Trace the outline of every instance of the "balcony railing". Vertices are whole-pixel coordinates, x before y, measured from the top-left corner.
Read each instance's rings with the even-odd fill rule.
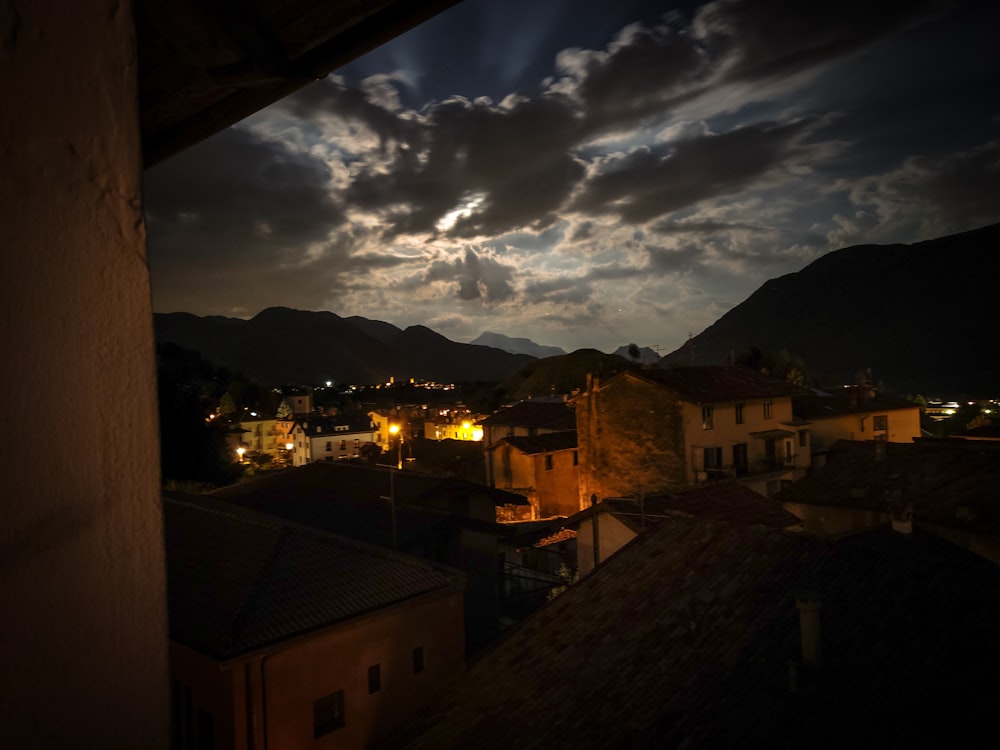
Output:
[[[760,457],[750,460],[746,465],[726,465],[710,467],[695,467],[695,471],[700,481],[717,481],[731,478],[757,475],[789,470],[797,467],[796,454],[790,456]]]

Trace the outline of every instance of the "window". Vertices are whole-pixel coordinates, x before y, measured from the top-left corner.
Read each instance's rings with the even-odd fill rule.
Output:
[[[314,737],[318,738],[345,726],[344,707],[344,690],[339,690],[314,701]]]
[[[888,415],[875,415],[873,419],[872,427],[874,431],[887,431],[888,427]]]
[[[703,429],[707,430],[709,429],[713,429],[713,422],[714,410],[712,405],[702,406],[702,411]]]
[[[771,419],[773,416],[773,405],[771,401],[765,401],[763,404],[763,413],[764,419]]]
[[[732,449],[733,453],[733,462],[734,470],[737,475],[744,475],[748,473],[748,445],[745,443],[734,444]]]
[[[551,454],[547,454],[544,459],[545,467],[545,471],[551,471],[553,468],[553,458]]]
[[[331,452],[332,450],[332,441],[327,441],[326,444],[326,452]]]
[[[354,442],[354,448],[356,448],[356,449],[360,447],[360,439],[355,439]]]
[[[413,669],[414,674],[422,673],[425,669],[424,654],[424,648],[420,646],[413,649],[412,655]]]
[[[806,447],[808,440],[808,430],[798,430],[798,443],[799,447]]]
[[[339,441],[339,448],[341,451],[346,450],[347,445],[345,439],[344,441],[343,439]]]
[[[370,695],[381,690],[381,674],[380,665],[376,664],[368,668],[368,691]]]
[[[578,451],[574,450],[572,456],[572,465],[577,466],[579,462],[578,459]]]
[[[735,424],[744,424],[744,403],[735,403]]]
[[[709,447],[703,449],[704,470],[708,471],[720,469],[722,466],[722,447]]]

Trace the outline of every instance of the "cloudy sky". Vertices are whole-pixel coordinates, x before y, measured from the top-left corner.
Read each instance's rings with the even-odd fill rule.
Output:
[[[145,198],[155,309],[248,318],[270,305],[359,315],[399,325],[425,324],[454,340],[469,341],[486,329],[562,347],[611,350],[630,341],[671,351],[743,300],[767,279],[798,270],[824,253],[851,244],[919,241],[1000,221],[1000,14],[987,3],[904,0],[719,0],[702,4],[629,0],[465,0],[458,6],[315,84],[147,172]]]

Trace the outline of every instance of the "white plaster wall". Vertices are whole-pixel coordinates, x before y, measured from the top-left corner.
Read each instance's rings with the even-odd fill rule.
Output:
[[[151,305],[140,197],[141,164],[135,84],[136,66],[130,2],[115,0],[3,0],[0,4],[0,324],[3,358],[0,368],[0,422],[8,438],[0,452],[3,518],[0,524],[0,748],[165,748],[168,744],[167,638]]]

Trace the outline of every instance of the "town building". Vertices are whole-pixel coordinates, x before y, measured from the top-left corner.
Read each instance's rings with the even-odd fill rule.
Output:
[[[469,409],[457,409],[453,408],[429,410],[423,424],[423,437],[430,440],[442,440],[446,439],[477,442],[483,440],[484,431],[480,423],[484,416],[473,414]]]
[[[649,530],[536,612],[430,702],[419,718],[382,746],[411,750],[588,748],[821,748],[872,747],[907,750],[917,747],[975,747],[994,734],[1000,694],[994,687],[1000,648],[994,625],[1000,612],[1000,568],[934,536],[897,534],[885,529],[833,542],[783,530],[690,518],[674,518]]]
[[[910,442],[921,436],[920,407],[915,403],[861,386],[851,386],[843,388],[819,391],[795,397],[793,401],[793,410],[795,415],[810,422],[809,429],[813,454],[822,454],[838,440],[882,440],[892,442]]]
[[[507,529],[495,521],[496,507],[512,503],[528,503],[521,496],[461,480],[354,463],[322,461],[214,491],[213,495],[248,508],[367,543],[411,554],[462,570],[468,579],[465,606],[466,641],[471,651],[478,649],[495,638],[500,629],[498,593],[503,572],[497,567]]]
[[[486,452],[486,481],[489,486],[496,486],[497,477],[502,476],[502,468],[492,462],[502,460],[502,454],[495,454],[490,449],[502,439],[512,437],[533,437],[550,433],[576,430],[576,416],[568,402],[561,400],[530,400],[522,401],[499,410],[482,421],[483,435],[483,447]]]
[[[773,496],[784,483],[803,477],[811,464],[809,422],[793,415],[792,397],[805,392],[797,386],[739,366],[701,366],[621,372],[604,382],[588,376],[586,390],[574,398],[580,467],[580,507],[588,507],[592,496],[598,499],[654,493],[714,480],[736,478],[762,495]]]
[[[896,443],[884,441],[840,441],[832,446],[827,464],[799,482],[783,490],[779,497],[785,508],[803,520],[806,531],[819,536],[835,538],[891,524],[903,527],[916,527],[938,535],[1000,564],[1000,443],[989,441],[966,441],[958,438],[940,439],[922,438],[910,443]]]
[[[368,445],[375,445],[376,426],[365,413],[345,413],[331,416],[314,415],[297,418],[291,431],[293,466],[303,466],[307,464],[322,461],[331,461],[362,457],[362,449]]]
[[[456,570],[265,515],[207,496],[168,495],[164,498],[173,746],[180,748],[366,748],[384,738],[394,727],[415,716],[422,703],[464,667],[463,575]]]
[[[577,434],[575,430],[556,432],[543,432],[534,436],[518,435],[501,438],[487,449],[487,464],[492,467],[493,486],[525,496],[531,505],[526,508],[512,507],[513,516],[503,520],[535,520],[559,516],[569,516],[579,510]]]

